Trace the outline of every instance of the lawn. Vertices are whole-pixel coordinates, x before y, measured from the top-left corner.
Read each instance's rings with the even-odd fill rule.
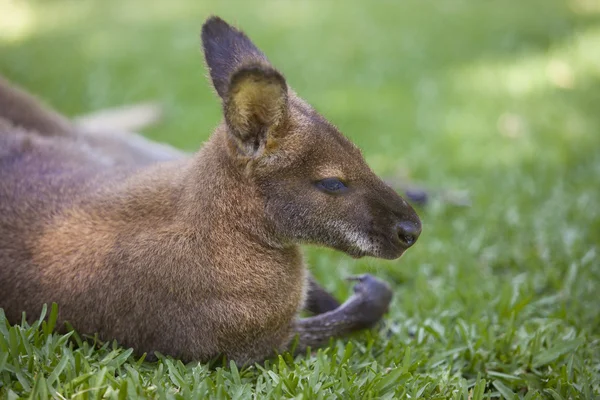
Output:
[[[379,175],[392,179],[408,179],[435,189],[457,189],[469,191],[471,207],[457,207],[436,196],[420,213],[424,231],[417,244],[400,260],[353,259],[341,253],[321,248],[306,248],[306,259],[317,278],[341,300],[350,295],[351,287],[344,277],[367,271],[390,282],[396,292],[389,314],[379,328],[330,342],[330,347],[294,359],[288,354],[261,364],[239,369],[232,365],[188,364],[163,356],[155,364],[139,360],[115,343],[96,344],[73,332],[65,336],[52,332],[52,317],[48,322],[10,326],[0,312],[0,398],[122,398],[139,396],[161,398],[382,398],[481,399],[485,398],[590,399],[600,396],[600,5],[596,0],[534,1],[306,1],[236,2],[112,0],[82,1],[50,0],[33,2],[0,0],[0,73],[36,93],[66,115],[75,116],[99,109],[150,100],[165,104],[166,120],[144,134],[189,150],[197,149],[220,120],[220,105],[208,85],[199,46],[199,30],[204,19],[213,12],[243,28],[284,74],[293,88],[362,148],[369,163]]]

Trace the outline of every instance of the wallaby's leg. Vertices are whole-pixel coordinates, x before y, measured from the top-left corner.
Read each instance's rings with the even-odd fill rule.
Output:
[[[298,337],[298,342],[295,353],[304,353],[308,347],[314,349],[327,344],[330,338],[345,335],[354,331],[371,327],[378,322],[387,310],[392,297],[392,293],[388,285],[384,282],[368,274],[355,278],[358,282],[354,288],[354,294],[342,305],[334,310],[309,318],[299,319],[296,323],[295,330]]]
[[[305,305],[305,310],[315,314],[321,314],[339,308],[340,304],[334,297],[318,284],[312,275],[309,276],[307,297]]]
[[[152,102],[147,103],[142,103],[101,110],[75,118],[73,120],[74,125],[84,131],[89,131],[100,132],[104,131],[131,132],[138,132],[145,128],[155,125],[162,119],[163,113],[163,109],[160,104]]]

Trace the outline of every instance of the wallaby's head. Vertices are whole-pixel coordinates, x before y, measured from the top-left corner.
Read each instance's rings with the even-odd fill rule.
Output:
[[[206,61],[214,87],[222,100],[227,139],[227,155],[233,158],[245,178],[254,183],[263,197],[267,223],[282,240],[292,242],[305,242],[333,247],[356,257],[365,255],[390,259],[397,258],[416,241],[421,231],[421,222],[412,207],[373,173],[364,160],[359,149],[288,87],[282,74],[271,65],[265,56],[244,33],[232,27],[218,17],[210,17],[202,28],[202,41]]]

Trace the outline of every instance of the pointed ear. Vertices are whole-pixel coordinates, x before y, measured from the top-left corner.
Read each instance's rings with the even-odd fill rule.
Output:
[[[288,118],[288,90],[286,82],[283,76],[269,65],[255,63],[242,66],[235,71],[231,77],[225,93],[223,105],[226,124],[238,150],[245,156],[255,157],[261,154],[267,145],[268,137],[274,135],[283,128]]]
[[[269,64],[267,58],[252,42],[244,33],[234,28],[218,17],[212,15],[204,24],[202,28],[201,36],[205,59],[207,65],[209,70],[213,85],[220,97],[224,97],[231,76],[242,64],[259,63]]]

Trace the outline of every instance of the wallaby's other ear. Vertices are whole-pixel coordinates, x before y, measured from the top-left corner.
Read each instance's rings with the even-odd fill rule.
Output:
[[[205,59],[208,67],[213,84],[219,96],[224,97],[230,78],[237,69],[243,64],[258,63],[268,64],[267,58],[252,42],[244,33],[234,28],[218,17],[212,15],[204,24],[202,28],[201,36]]]
[[[288,90],[284,77],[277,71],[269,65],[254,63],[239,67],[233,74],[228,84],[228,88],[224,96],[223,108],[226,123],[239,151],[246,156],[254,157],[262,153],[266,146],[268,137],[277,134],[286,123],[288,115]]]

